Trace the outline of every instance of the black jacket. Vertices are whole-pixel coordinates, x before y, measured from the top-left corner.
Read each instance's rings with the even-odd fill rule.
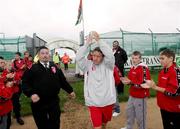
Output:
[[[114,55],[115,57],[115,64],[120,70],[123,69],[124,69],[124,65],[126,62],[128,58],[127,59],[127,55],[125,51],[125,50],[120,47],[119,46]]]
[[[66,79],[61,69],[58,69],[54,63],[50,62],[49,67],[47,70],[39,61],[38,63],[33,65],[31,69],[25,72],[22,79],[22,89],[25,95],[29,97],[34,94],[38,94],[38,97],[39,95],[41,101],[50,101],[54,99],[55,98],[57,98],[61,87],[62,88],[67,92],[69,93],[73,92],[73,90],[72,88],[66,80]],[[52,68],[56,68],[56,72],[54,74]]]

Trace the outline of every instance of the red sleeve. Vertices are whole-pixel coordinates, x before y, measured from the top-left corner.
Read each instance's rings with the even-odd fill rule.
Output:
[[[14,61],[16,60],[14,60],[11,65],[13,70],[15,70]]]
[[[1,75],[3,77],[7,77],[5,76],[9,73],[8,72],[7,70],[4,70]]]
[[[14,92],[13,87],[9,87],[1,86],[0,89],[0,97],[7,99],[11,99],[11,98],[13,94],[13,90]]]
[[[6,71],[5,69],[0,76],[0,81],[2,81],[2,84],[6,78],[6,76],[8,73],[7,69]]]
[[[149,68],[146,68],[146,76],[147,76],[146,80],[151,80],[151,77]]]
[[[24,60],[21,60],[21,62],[18,67],[19,69],[24,71],[25,68],[24,67],[22,68],[23,65],[27,66],[26,65],[26,64]]]
[[[132,82],[132,73],[130,72],[132,72],[131,68],[128,74],[128,80],[129,78]]]
[[[165,87],[165,91],[168,92],[172,93],[172,94],[176,93],[176,92],[178,88],[178,82],[177,77],[175,69],[174,71],[172,71],[170,75],[168,80],[169,80],[167,84],[168,85],[166,89]]]
[[[15,72],[14,81],[16,81],[16,83],[18,86],[21,79],[22,75],[21,77],[21,73]]]
[[[30,69],[31,68],[33,63],[32,62],[28,60],[27,64],[26,64],[28,69]]]
[[[120,78],[118,69],[115,67],[114,68],[114,74],[115,84],[116,86],[120,84],[121,81]]]

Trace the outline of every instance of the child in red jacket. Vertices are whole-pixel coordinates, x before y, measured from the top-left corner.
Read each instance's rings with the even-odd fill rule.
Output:
[[[8,95],[12,93],[12,92],[7,89],[12,89],[10,88],[3,88],[5,87],[4,82],[7,78],[14,78],[13,82],[15,83],[16,82],[14,81],[19,82],[14,79],[17,78],[16,75],[17,77],[16,73],[15,73],[11,70],[9,70],[10,66],[9,68],[3,57],[0,56],[0,71],[1,69],[0,73],[1,71],[0,78],[0,89],[1,95],[3,95],[7,93],[8,93]],[[1,113],[0,113],[2,116],[1,112],[2,113],[4,114],[4,112],[8,113],[7,116],[8,116],[7,121],[7,129],[9,129],[11,124],[11,109],[10,111],[12,103],[11,101],[13,101],[8,99],[9,100],[5,103],[1,104],[2,107],[6,107],[6,106],[9,108],[3,108],[3,110],[0,110]],[[13,93],[18,92],[19,90],[18,86],[16,86],[18,84],[14,84],[15,86],[13,86]],[[3,105],[4,104],[6,105]]]
[[[155,81],[146,81],[147,86],[149,86],[153,89],[157,91],[157,103],[160,108],[164,129],[179,129],[180,127],[180,121],[179,123],[180,117],[180,93],[178,93],[178,88],[180,88],[180,83],[178,79],[180,75],[180,73],[177,71],[178,69],[175,63],[174,64],[175,54],[172,50],[166,49],[160,53],[160,62],[163,67],[164,68],[160,71],[158,79],[158,83],[157,85],[153,82]]]
[[[130,85],[129,94],[130,92],[127,109],[127,123],[126,128],[122,128],[125,129],[132,129],[134,124],[135,119],[137,120],[137,124],[139,129],[145,129],[146,127],[146,102],[147,98],[149,95],[149,89],[142,88],[141,85],[141,84],[145,83],[145,80],[150,80],[150,73],[148,68],[146,64],[141,63],[141,53],[138,51],[134,51],[132,54],[132,61],[133,65],[130,70],[128,74],[128,78],[126,77],[122,77],[121,80],[124,84],[126,84]]]
[[[32,56],[28,53],[30,52],[26,51],[24,53],[24,57],[23,61],[25,65],[25,68],[24,69],[26,70],[31,68],[33,63],[33,61]]]
[[[7,126],[8,113],[12,111],[13,107],[11,99],[14,92],[14,85],[13,78],[6,78],[4,81],[4,83],[1,82],[0,85],[0,129],[6,129],[8,125]]]
[[[16,75],[15,73],[15,78],[16,82],[20,85],[18,85],[19,89],[19,91],[14,94],[12,98],[13,104],[13,111],[15,115],[16,120],[18,124],[23,125],[24,123],[23,119],[21,117],[21,110],[20,97],[22,92],[21,88],[21,84],[20,83],[23,75],[26,69],[26,65],[24,61],[24,60],[21,59],[21,54],[20,52],[16,52],[15,55],[15,59],[12,64],[12,69],[15,71]]]

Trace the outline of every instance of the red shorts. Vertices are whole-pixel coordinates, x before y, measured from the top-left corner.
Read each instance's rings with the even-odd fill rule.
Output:
[[[89,109],[90,114],[92,123],[94,127],[99,127],[103,125],[101,124],[106,124],[107,122],[111,120],[112,116],[113,105],[107,105],[109,106],[102,107],[98,107],[90,106],[88,107]]]

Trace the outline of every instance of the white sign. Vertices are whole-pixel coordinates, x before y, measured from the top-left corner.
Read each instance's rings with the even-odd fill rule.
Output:
[[[142,60],[141,61],[146,64],[146,65],[151,67],[152,66],[161,66],[159,58],[159,56],[142,56]],[[124,64],[125,68],[130,68],[132,66],[132,62],[131,57],[128,57],[127,63],[125,65]]]
[[[180,67],[180,56],[176,56],[176,60],[175,60],[178,67]]]

